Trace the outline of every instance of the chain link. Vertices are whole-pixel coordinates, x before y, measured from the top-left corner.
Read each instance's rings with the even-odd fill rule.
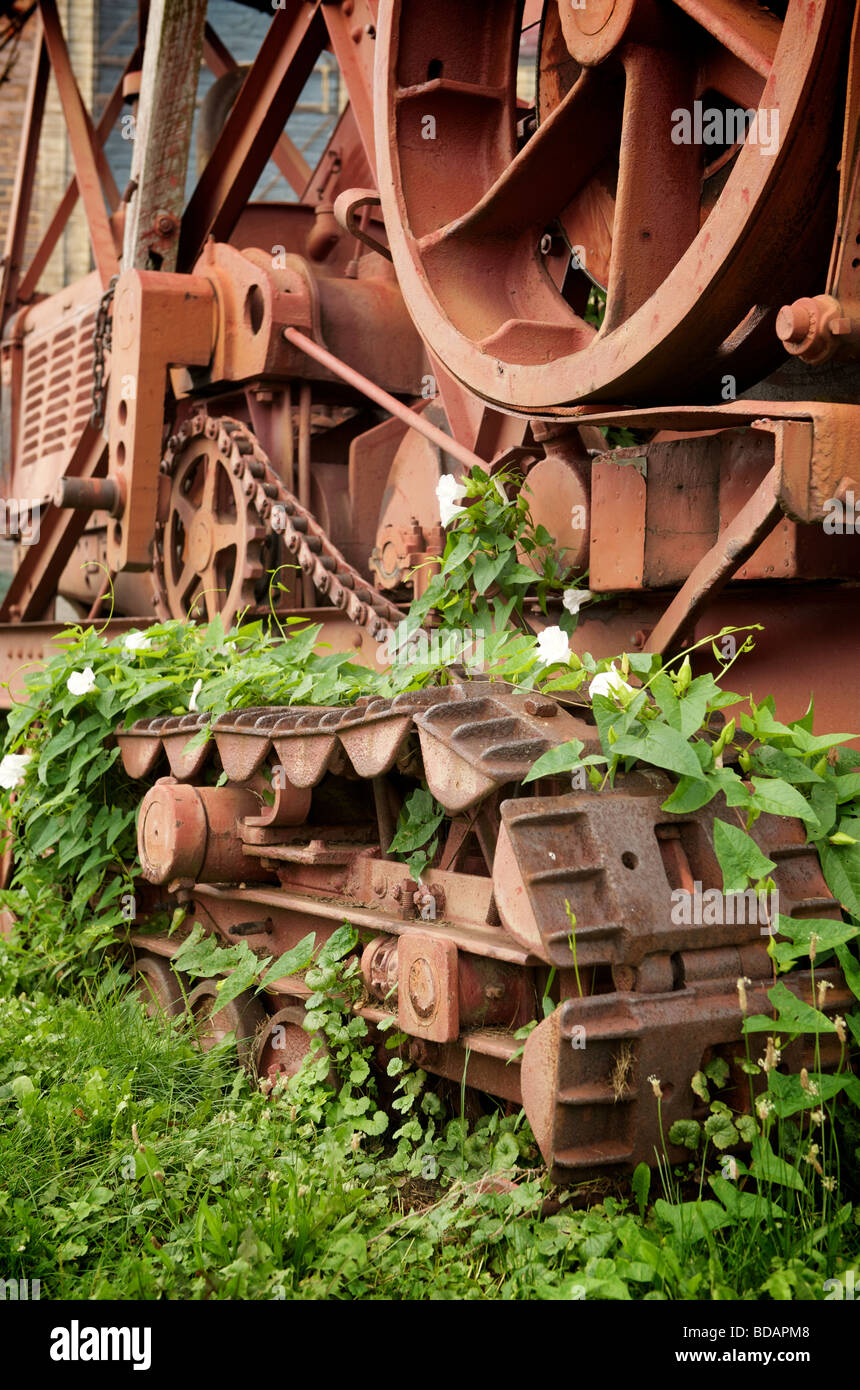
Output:
[[[104,427],[106,400],[105,371],[106,354],[110,351],[112,343],[112,321],[111,308],[118,277],[114,274],[100,300],[95,322],[93,340],[93,380],[91,424],[96,430]]]

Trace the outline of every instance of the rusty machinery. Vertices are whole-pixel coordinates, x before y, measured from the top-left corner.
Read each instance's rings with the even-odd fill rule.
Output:
[[[79,96],[54,0],[38,0],[33,70],[3,274],[2,376],[7,492],[43,499],[40,540],[25,550],[0,614],[5,669],[38,656],[51,632],[57,593],[95,616],[105,585],[83,578],[82,560],[103,559],[126,622],[268,609],[271,574],[292,575],[281,605],[324,622],[326,639],[368,661],[444,545],[435,485],[478,461],[521,469],[539,518],[605,602],[581,614],[573,645],[601,656],[632,648],[669,652],[726,624],[765,624],[744,674],[758,697],[773,692],[786,719],[803,713],[812,685],[822,728],[854,729],[860,661],[851,633],[860,550],[855,534],[825,534],[827,507],[857,495],[858,47],[855,7],[833,0],[597,0],[580,9],[554,0],[449,0],[427,7],[396,0],[284,0],[244,81],[199,4],[153,0],[119,84],[96,122]],[[160,720],[118,732],[126,771],[144,781],[138,841],[153,904],[179,895],[212,932],[272,953],[348,919],[361,929],[365,1017],[396,1013],[421,1066],[525,1107],[544,1154],[560,1177],[622,1172],[654,1153],[656,1115],[646,1076],[662,1076],[666,1120],[693,1113],[688,1079],[710,1055],[740,1056],[739,976],[762,1009],[771,966],[759,923],[674,926],[671,892],[719,885],[709,809],[684,818],[659,812],[666,784],[643,773],[600,795],[522,779],[540,752],[575,735],[592,747],[595,730],[553,701],[476,681],[348,709],[266,709],[221,715],[202,749],[186,750],[205,716]],[[265,1073],[294,1069],[304,1051],[301,981],[289,980],[218,1013],[211,983],[193,995],[212,1037],[232,1027]],[[76,174],[29,264],[24,256],[37,144],[50,73],[62,104]],[[763,816],[755,827],[790,916],[838,915],[799,824]],[[323,50],[335,57],[349,99],[316,169],[309,169],[283,128]],[[386,851],[403,797],[423,777],[447,815],[438,858],[419,884]],[[39,295],[39,278],[78,197],[87,215],[95,270],[57,295]],[[201,168],[189,199],[183,194],[200,60],[228,84],[208,115]],[[166,1009],[178,1006],[177,984],[166,964],[176,942],[137,931],[135,968]],[[131,181],[120,197],[102,148],[126,100],[138,119]],[[297,192],[293,204],[254,203],[252,193],[270,156]],[[530,1034],[522,1058],[513,1032],[535,1017],[549,980],[561,1005]],[[711,120],[714,139],[672,137],[679,112]],[[516,92],[522,46],[535,51],[534,97]],[[274,806],[260,810],[261,775],[281,767]],[[571,965],[567,903],[576,913],[578,979]],[[622,427],[635,443],[609,448],[605,430]],[[844,984],[834,974],[833,1009],[844,1006]],[[788,980],[804,996],[811,982],[801,971]],[[213,787],[208,758],[227,775]]]

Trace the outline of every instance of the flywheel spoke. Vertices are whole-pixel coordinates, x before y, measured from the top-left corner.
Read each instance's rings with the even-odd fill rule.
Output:
[[[711,91],[719,93],[735,106],[748,110],[756,110],[760,104],[766,79],[750,67],[729,50],[717,44],[713,44],[701,64],[697,95]]]
[[[508,167],[469,212],[424,238],[425,247],[452,239],[509,235],[550,222],[575,196],[617,146],[623,94],[620,76],[602,68],[585,71],[567,95],[538,129]]]
[[[207,455],[204,466],[205,470],[201,506],[201,511],[211,516],[216,513],[215,501],[216,495],[216,478],[220,465],[218,461],[210,455]]]
[[[191,590],[198,580],[198,576],[190,561],[186,560],[183,564],[180,574],[175,586],[176,593],[180,603],[184,605],[188,599]]]
[[[245,549],[238,520],[233,523],[217,523],[212,526],[213,552],[218,555],[234,547],[242,553]]]
[[[631,316],[661,285],[699,231],[701,147],[693,143],[674,143],[672,114],[677,108],[691,108],[695,75],[684,52],[629,45],[624,56],[627,79],[606,313],[602,332],[610,332]]]
[[[195,519],[199,513],[198,510],[181,492],[177,491],[174,500],[175,509],[187,535],[189,533]]]
[[[722,45],[763,78],[767,78],[771,71],[782,27],[778,19],[761,9],[755,0],[672,0],[675,4],[718,40]]]

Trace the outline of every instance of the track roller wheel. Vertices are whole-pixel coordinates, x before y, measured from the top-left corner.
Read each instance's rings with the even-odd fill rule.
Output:
[[[180,982],[167,959],[153,953],[145,952],[136,955],[130,967],[130,972],[140,999],[150,1017],[174,1018],[183,1012],[184,1004]]]
[[[317,1042],[321,1042],[321,1055],[328,1055],[327,1045],[316,1035],[308,1033],[304,1027],[305,1008],[299,1001],[281,1009],[268,1019],[255,1040],[253,1057],[255,1074],[261,1080],[268,1079],[273,1085],[282,1077],[289,1078],[297,1074],[303,1061]]]
[[[188,1011],[194,1023],[199,1044],[203,1051],[208,1051],[222,1041],[230,1032],[235,1035],[240,1059],[244,1064],[251,1055],[254,1037],[265,1022],[266,1012],[261,1000],[249,990],[220,1006],[218,1000],[218,980],[208,979],[198,984],[188,997]]]

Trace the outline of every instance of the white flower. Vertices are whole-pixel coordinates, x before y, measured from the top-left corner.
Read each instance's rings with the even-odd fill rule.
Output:
[[[538,658],[544,664],[568,663],[571,656],[568,637],[559,626],[549,626],[539,633],[537,638]]]
[[[18,754],[10,753],[4,756],[0,762],[0,787],[9,790],[14,789],[22,782],[27,763],[33,755],[29,753]]]
[[[203,679],[199,679],[195,682],[189,701],[189,705],[188,707],[190,712],[197,712],[197,698],[203,686]]]
[[[139,631],[132,631],[125,636],[124,643],[124,649],[126,652],[133,653],[137,651],[149,649],[151,645],[150,639],[143,633]]]
[[[563,596],[563,605],[565,609],[573,615],[578,614],[580,608],[592,599],[593,595],[590,590],[573,588],[564,591]]]
[[[97,685],[94,673],[91,667],[87,666],[80,672],[74,671],[67,680],[67,690],[74,695],[85,695],[96,689]]]
[[[438,481],[436,488],[436,494],[439,504],[441,526],[447,527],[459,513],[463,512],[465,508],[456,504],[459,498],[465,494],[465,484],[458,481],[452,474],[443,474]]]
[[[632,692],[632,688],[623,678],[613,662],[609,670],[597,674],[589,685],[589,698],[593,701],[596,695],[600,695],[610,698],[614,696],[617,697],[627,691]]]

